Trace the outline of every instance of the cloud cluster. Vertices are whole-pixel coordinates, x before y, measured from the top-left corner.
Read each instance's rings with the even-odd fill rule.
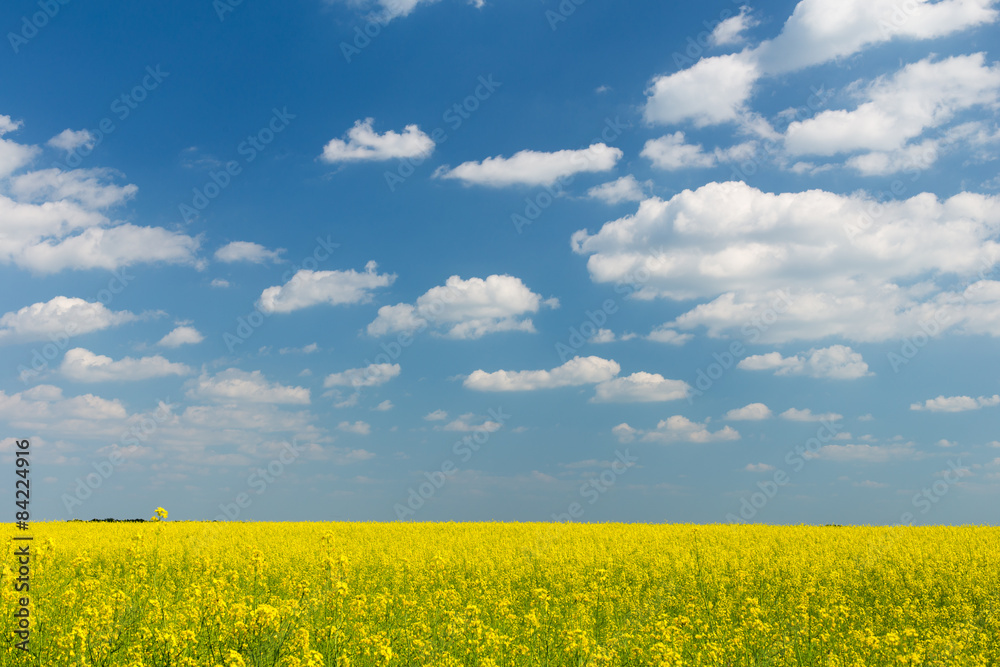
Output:
[[[117,362],[108,356],[98,355],[84,348],[73,348],[66,352],[59,369],[62,375],[77,382],[134,381],[160,377],[188,375],[192,372],[192,368],[180,363],[174,363],[159,355],[137,358],[125,357]]]
[[[418,298],[414,304],[401,303],[380,308],[376,318],[367,328],[368,335],[379,336],[400,332],[410,333],[431,327],[450,338],[461,339],[474,339],[490,333],[509,331],[535,332],[533,321],[525,315],[538,312],[542,306],[553,308],[559,306],[556,299],[545,299],[530,290],[519,278],[508,275],[491,275],[484,279],[475,277],[465,280],[456,275],[448,278],[445,285],[433,287]]]
[[[478,162],[474,161],[465,162],[454,168],[442,167],[435,171],[435,177],[460,180],[467,184],[501,187],[514,185],[549,186],[559,180],[581,173],[610,171],[624,154],[620,149],[596,142],[585,149],[548,152],[523,150],[508,158],[500,156],[490,157]]]
[[[197,379],[191,382],[186,394],[189,398],[229,403],[310,404],[309,388],[282,385],[268,382],[260,371],[247,372],[235,368],[231,368],[213,375],[203,374]]]
[[[619,425],[614,428],[613,432],[623,444],[638,438],[644,442],[656,442],[666,444],[681,442],[708,443],[740,440],[741,435],[729,425],[715,431],[710,431],[708,427],[708,419],[704,422],[696,422],[680,415],[674,415],[665,420],[659,421],[655,429],[647,430],[636,429],[625,423]]]
[[[1000,259],[1000,243],[995,239],[1000,221],[1000,197],[963,192],[942,201],[928,192],[904,200],[877,202],[864,193],[841,195],[821,190],[772,194],[738,181],[707,184],[695,190],[685,190],[666,201],[655,197],[641,202],[636,213],[605,223],[596,234],[581,229],[571,236],[573,251],[588,257],[587,268],[594,283],[628,283],[640,271],[649,274],[633,298],[708,299],[665,325],[674,330],[707,327],[709,336],[720,336],[748,329],[756,319],[759,342],[778,343],[840,336],[854,341],[871,342],[900,338],[920,329],[920,323],[938,321],[960,332],[1000,334],[1000,281],[981,279]],[[775,302],[782,302],[781,312],[765,327],[758,326],[760,316],[774,310]],[[952,291],[955,276],[969,280],[964,292]]]
[[[958,396],[946,397],[942,395],[932,399],[928,399],[923,403],[912,403],[909,409],[917,411],[946,412],[958,412],[976,410],[986,407],[990,407],[1000,405],[1000,395],[995,394],[991,396],[982,396],[975,398],[968,396]]]
[[[659,374],[639,372],[623,377],[617,377],[621,367],[617,362],[596,356],[582,357],[578,356],[551,370],[508,371],[504,370],[490,372],[475,370],[464,379],[464,387],[478,391],[532,391],[571,386],[595,385],[595,394],[591,402],[658,402],[676,400],[687,397],[691,388],[685,381],[667,379]]]
[[[346,135],[346,139],[333,139],[325,145],[320,159],[328,163],[359,161],[380,161],[394,159],[426,157],[433,151],[435,146],[434,141],[416,125],[407,125],[401,134],[391,130],[379,134],[373,130],[374,118],[356,121]]]
[[[814,378],[855,379],[871,375],[867,363],[863,361],[861,354],[854,351],[849,347],[841,345],[834,345],[826,348],[813,349],[803,354],[786,357],[777,352],[749,356],[741,360],[736,367],[747,370],[774,370],[776,375],[807,375]]]
[[[0,344],[41,340],[47,340],[54,337],[78,335],[106,329],[139,319],[139,317],[128,311],[112,311],[103,304],[74,297],[57,296],[46,302],[40,302],[0,316]]]
[[[396,279],[396,274],[378,274],[375,261],[368,261],[363,272],[348,270],[316,271],[303,269],[296,272],[284,285],[268,287],[262,293],[259,300],[259,308],[265,313],[286,313],[323,303],[334,305],[365,303],[370,301],[374,290],[391,285]]]

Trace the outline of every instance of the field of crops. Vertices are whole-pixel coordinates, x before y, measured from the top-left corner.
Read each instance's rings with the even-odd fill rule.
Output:
[[[4,543],[0,664],[53,667],[140,666],[497,665],[929,665],[1000,666],[1000,529],[984,527],[876,528],[587,524],[162,523],[134,524],[35,523],[31,532],[31,656],[14,648],[15,560],[12,525],[0,527]]]

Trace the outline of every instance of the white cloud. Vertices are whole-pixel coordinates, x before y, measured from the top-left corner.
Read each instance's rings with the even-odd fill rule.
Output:
[[[876,482],[871,480],[865,480],[853,483],[853,486],[861,488],[869,488],[873,489],[880,488],[887,488],[889,485],[885,483]]]
[[[759,75],[757,64],[748,52],[701,59],[690,68],[668,75],[656,77],[648,90],[644,113],[645,120],[650,123],[669,124],[690,120],[698,127],[736,120],[745,110],[745,104]]]
[[[375,406],[372,410],[375,411],[387,411],[391,410],[395,407],[391,400],[386,399]]]
[[[189,326],[178,326],[171,331],[158,341],[157,345],[165,347],[174,348],[187,344],[198,344],[204,340],[204,336],[193,327]]]
[[[499,430],[502,426],[500,423],[477,416],[473,413],[468,413],[460,416],[440,428],[445,431],[466,432],[483,432],[490,433]]]
[[[557,307],[558,301],[554,299],[543,300],[541,296],[533,292],[518,278],[508,275],[490,275],[486,279],[474,278],[463,280],[457,275],[448,278],[445,285],[433,287],[417,299],[415,305],[401,303],[394,306],[385,306],[379,309],[377,317],[367,328],[368,335],[381,336],[397,332],[414,332],[429,327],[439,328],[447,337],[459,339],[475,339],[489,333],[508,331],[535,332],[532,320],[523,316],[538,311],[542,306]]]
[[[310,393],[308,388],[282,385],[278,383],[269,383],[260,371],[246,372],[235,368],[231,368],[213,375],[203,374],[196,380],[190,382],[186,394],[189,398],[206,399],[224,403],[310,404]]]
[[[626,423],[622,423],[612,428],[612,433],[616,436],[620,443],[625,444],[634,441],[638,431]]]
[[[438,409],[424,416],[424,419],[428,421],[439,421],[447,419],[448,414],[445,410]]]
[[[220,278],[216,278],[211,281],[210,286],[214,288],[226,288],[230,287],[230,281]]]
[[[340,422],[338,425],[338,430],[359,435],[369,435],[371,431],[371,426],[367,423],[359,420],[352,423],[345,421]]]
[[[490,157],[478,162],[471,161],[463,163],[453,169],[441,167],[434,173],[438,178],[459,179],[465,183],[495,187],[515,185],[529,185],[550,186],[558,180],[580,173],[609,171],[624,154],[620,149],[597,142],[585,149],[550,152],[523,150],[508,158],[500,156]]]
[[[618,374],[620,367],[617,362],[593,356],[587,357],[575,357],[555,369],[549,370],[514,371],[499,370],[491,373],[481,370],[474,371],[464,381],[464,387],[479,391],[530,391],[542,389],[600,383],[610,379]]]
[[[333,139],[324,147],[321,159],[328,163],[352,161],[378,161],[402,158],[414,158],[427,156],[433,151],[435,144],[428,135],[421,131],[417,125],[406,125],[402,134],[390,130],[381,135],[375,132],[372,127],[374,119],[357,120],[354,125],[347,133],[347,141],[340,139]]]
[[[959,444],[955,441],[950,441],[946,439],[939,439],[935,444],[940,447],[947,448],[952,448],[957,446]]]
[[[827,110],[805,120],[792,122],[786,130],[785,148],[791,155],[814,154],[827,156],[858,151],[879,151],[880,157],[869,157],[866,162],[855,162],[854,166],[867,173],[887,173],[891,170],[887,153],[903,150],[909,140],[918,137],[928,128],[938,126],[950,120],[960,111],[979,105],[995,105],[1000,91],[1000,66],[985,66],[983,53],[948,58],[935,62],[929,58],[907,65],[889,78],[880,78],[871,83],[863,95],[864,102],[853,111]],[[904,168],[920,160],[914,155],[895,159],[895,167]],[[932,147],[925,144],[920,150],[916,145],[908,148],[918,151],[917,155],[926,154]]]
[[[760,473],[769,472],[775,469],[774,466],[768,464],[762,463],[756,464],[749,464],[743,469],[749,472]]]
[[[193,371],[184,364],[171,362],[159,355],[135,359],[128,356],[116,362],[110,357],[96,354],[84,348],[73,348],[66,352],[59,369],[65,377],[80,382],[123,381],[134,381],[174,375],[181,376],[189,374]]]
[[[637,372],[625,377],[620,377],[606,380],[597,384],[592,402],[658,402],[676,400],[687,397],[691,388],[685,381],[666,379],[662,375],[645,372]]]
[[[772,412],[764,403],[751,403],[741,408],[729,410],[723,418],[730,421],[737,421],[742,420],[753,421],[769,419],[773,416]]]
[[[915,40],[931,39],[959,32],[973,26],[995,22],[998,13],[991,7],[993,0],[915,0],[902,4],[895,0],[802,0],[797,5],[777,38],[763,43],[754,51],[764,73],[777,74],[794,71],[856,53],[867,47],[899,38]]]
[[[214,255],[217,260],[228,263],[239,262],[250,262],[263,264],[269,262],[280,262],[284,249],[269,250],[264,246],[253,242],[239,241],[233,241],[218,249]]]
[[[108,218],[107,210],[128,201],[137,191],[135,184],[119,185],[115,181],[119,174],[110,168],[64,170],[54,167],[12,175],[30,163],[39,152],[38,147],[22,145],[8,139],[0,139],[0,179],[4,180],[4,194],[0,196],[0,217],[4,222],[4,233],[0,241],[0,264],[10,263],[40,274],[54,273],[67,269],[103,269],[114,270],[141,263],[199,264],[196,255],[201,240],[159,227],[144,227]],[[0,119],[0,134],[18,129],[21,125],[2,115]],[[67,146],[83,138],[67,135],[56,142]]]
[[[877,342],[911,335],[923,322],[940,321],[942,330],[1000,335],[1000,281],[973,279],[1000,260],[1000,245],[995,238],[1000,219],[1000,197],[962,192],[942,201],[928,192],[904,200],[880,202],[863,193],[843,195],[817,190],[772,195],[739,181],[707,184],[694,191],[685,190],[666,201],[654,197],[641,202],[636,213],[605,223],[596,234],[579,229],[571,238],[573,251],[588,256],[588,270],[594,283],[633,283],[637,271],[649,276],[632,298],[704,301],[663,326],[674,329],[707,327],[710,337],[752,330],[762,343],[778,343],[838,336],[860,342]],[[963,292],[952,292],[955,276],[969,280]],[[760,326],[761,316],[774,316],[767,326]],[[870,211],[878,213],[877,225]]]
[[[640,154],[651,161],[654,167],[666,170],[673,170],[715,167],[716,161],[714,154],[705,153],[701,144],[689,144],[685,142],[685,136],[684,132],[679,131],[656,139],[647,140]]]
[[[590,188],[587,192],[587,197],[598,199],[612,205],[625,201],[640,201],[645,198],[643,188],[644,184],[639,183],[635,177],[631,174],[612,181]]]
[[[407,16],[419,6],[433,4],[439,0],[343,0],[351,5],[365,9],[372,8],[377,8],[371,16],[370,20],[384,24],[396,18]],[[479,8],[483,6],[485,0],[469,0],[469,4]],[[327,0],[327,2],[337,2],[342,0]]]
[[[790,357],[783,357],[777,352],[749,356],[740,361],[737,367],[747,370],[775,370],[775,375],[808,375],[815,378],[854,379],[872,375],[867,364],[863,361],[862,356],[849,347],[841,345],[834,345],[827,348],[813,349],[803,354]]]
[[[712,46],[723,46],[741,43],[744,39],[743,34],[747,29],[758,25],[758,21],[749,15],[749,5],[742,5],[738,14],[722,21],[715,27],[709,37],[709,41]]]
[[[668,344],[682,346],[695,337],[691,334],[682,334],[673,329],[664,326],[660,326],[653,330],[646,338],[648,340]]]
[[[603,344],[613,342],[617,339],[613,331],[603,328],[596,331],[588,340],[589,343],[596,344]]]
[[[910,410],[923,410],[935,412],[957,412],[975,410],[1000,405],[1000,395],[982,396],[976,398],[965,396],[958,396],[946,397],[942,395],[932,399],[928,399],[923,403],[914,403],[910,405]]]
[[[832,445],[825,445],[818,450],[815,456],[822,459],[840,462],[869,463],[882,463],[894,460],[914,459],[918,455],[911,442],[906,444],[888,445],[883,446],[862,444]]]
[[[396,279],[396,274],[378,274],[375,261],[370,261],[366,264],[364,273],[353,270],[315,271],[302,269],[295,273],[293,277],[283,285],[269,287],[263,290],[259,302],[261,310],[268,313],[286,313],[322,303],[333,305],[364,303],[371,301],[372,293],[375,289],[393,284]]]
[[[279,354],[292,354],[296,353],[307,354],[311,354],[315,352],[319,349],[318,344],[314,342],[306,345],[300,348],[283,348],[279,349]]]
[[[128,311],[112,311],[99,302],[88,302],[82,299],[73,297],[57,296],[46,302],[41,302],[4,314],[0,319],[0,343],[45,340],[55,337],[79,335],[113,327],[139,319],[136,315]]]
[[[668,124],[689,121],[701,126],[746,119],[746,102],[753,93],[754,85],[761,76],[773,76],[802,69],[856,53],[867,47],[897,38],[928,39],[949,35],[974,26],[995,22],[994,0],[914,0],[902,6],[897,0],[801,0],[777,37],[740,53],[704,58],[683,71],[656,77],[648,90],[644,113],[647,122]],[[713,37],[718,44],[735,41],[749,22],[745,14],[716,26]]]
[[[76,149],[82,146],[87,148],[91,148],[95,142],[93,135],[86,129],[75,131],[67,128],[47,141],[48,145],[71,154]]]
[[[641,440],[647,442],[661,442],[665,443],[678,442],[690,442],[703,443],[740,440],[740,433],[728,426],[714,432],[710,432],[707,427],[707,421],[703,423],[695,422],[680,415],[675,415],[659,422],[655,430],[644,432]]]
[[[805,422],[836,421],[842,419],[842,415],[835,413],[812,414],[811,409],[801,409],[790,408],[779,415],[781,418],[792,421]]]
[[[345,386],[357,389],[365,387],[378,386],[383,384],[398,376],[402,370],[399,364],[379,363],[381,364],[371,364],[363,368],[356,368],[328,375],[324,381],[324,387],[330,387]]]

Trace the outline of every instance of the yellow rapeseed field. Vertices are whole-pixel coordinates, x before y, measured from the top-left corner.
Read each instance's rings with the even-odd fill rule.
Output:
[[[15,649],[14,527],[1,528],[6,551],[2,566],[2,665],[40,665],[46,667],[320,666],[721,665],[842,666],[921,665],[1000,666],[1000,529],[987,527],[817,527],[503,523],[190,523],[164,521],[141,524],[36,523],[31,530],[31,655]]]

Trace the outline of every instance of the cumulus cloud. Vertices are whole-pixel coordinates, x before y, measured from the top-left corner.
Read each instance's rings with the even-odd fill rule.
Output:
[[[664,326],[660,326],[650,332],[646,339],[651,341],[679,346],[683,345],[695,337],[691,334],[682,334],[675,330]]]
[[[218,249],[214,255],[217,260],[228,263],[239,262],[249,262],[263,264],[269,262],[280,262],[284,249],[269,250],[264,246],[253,242],[239,241],[233,241]]]
[[[626,444],[634,441],[639,431],[626,423],[622,423],[612,428],[612,432],[621,443]]]
[[[951,57],[937,61],[927,58],[906,66],[888,78],[880,78],[869,84],[862,95],[863,102],[854,110],[827,110],[805,120],[792,122],[785,132],[785,148],[791,155],[814,154],[827,156],[860,151],[875,151],[870,158],[853,163],[859,170],[869,173],[888,173],[891,152],[904,150],[908,141],[921,135],[927,128],[936,127],[952,119],[957,113],[975,106],[996,104],[1000,90],[1000,66],[986,66],[983,53]],[[894,166],[899,169],[915,164],[918,155],[934,151],[933,145],[909,146],[918,154],[895,159]]]
[[[490,433],[498,430],[503,426],[500,423],[478,416],[473,413],[467,413],[458,417],[454,420],[444,425],[441,429],[445,431],[466,432],[483,432]]]
[[[372,410],[377,411],[389,411],[395,407],[392,401],[387,399],[381,402],[375,406]]]
[[[429,155],[435,147],[433,140],[416,125],[406,125],[402,134],[391,130],[380,135],[373,130],[374,119],[368,118],[356,121],[346,135],[347,139],[332,139],[323,149],[321,159],[328,163],[355,161],[380,161],[393,159],[416,158]]]
[[[635,177],[631,174],[612,181],[590,188],[587,192],[588,197],[601,200],[609,204],[616,204],[626,201],[640,201],[645,198],[643,184],[639,183]]]
[[[958,396],[946,397],[942,395],[932,399],[928,399],[923,403],[912,403],[909,409],[917,411],[922,410],[936,412],[962,412],[1000,405],[1000,395],[996,394],[992,396],[980,396],[976,398],[965,396]]]
[[[857,53],[865,48],[895,39],[929,39],[950,35],[975,26],[994,22],[998,16],[991,0],[915,0],[904,7],[895,0],[803,0],[798,3],[777,37],[735,54],[702,58],[686,69],[672,74],[657,76],[647,91],[644,115],[648,122],[665,124],[689,121],[698,127],[740,120],[747,121],[747,103],[760,77],[780,75]],[[741,12],[740,16],[731,18],[717,26],[711,37],[716,44],[735,43],[751,19]]]
[[[136,185],[115,183],[120,174],[111,169],[66,169],[55,167],[14,174],[28,166],[39,152],[38,147],[23,145],[6,138],[0,138],[0,178],[3,182],[4,195],[0,195],[0,217],[4,222],[4,233],[0,241],[0,264],[13,264],[40,274],[55,273],[68,269],[103,269],[112,270],[143,263],[199,264],[196,255],[201,240],[179,232],[157,227],[146,227],[111,219],[109,210],[126,202],[137,193]],[[89,140],[84,135],[64,132],[53,139],[53,146],[67,150]],[[17,130],[22,124],[0,115],[0,135]]]
[[[906,444],[882,445],[854,444],[838,445],[823,445],[815,454],[816,458],[839,462],[862,463],[882,463],[897,460],[903,460],[917,458],[918,454],[911,442]]]
[[[371,431],[371,426],[367,423],[359,420],[352,423],[345,421],[340,422],[338,425],[338,430],[358,435],[369,435]]]
[[[768,464],[762,463],[756,464],[749,464],[743,469],[749,472],[760,473],[769,472],[775,469],[774,466]]]
[[[675,400],[687,397],[691,388],[685,381],[666,379],[662,375],[645,372],[637,372],[625,377],[615,378],[603,381],[596,385],[595,392],[592,402],[659,402]]]
[[[654,430],[642,432],[641,440],[645,442],[659,442],[663,443],[686,442],[704,443],[740,440],[740,434],[734,429],[728,426],[715,431],[710,431],[707,426],[708,421],[698,423],[680,415],[675,415],[659,422]]]
[[[801,355],[786,357],[777,352],[773,352],[761,355],[751,355],[741,360],[737,367],[747,370],[774,370],[776,375],[807,375],[818,378],[847,379],[855,379],[873,374],[858,352],[854,352],[849,346],[835,345],[827,348],[813,349]]]
[[[698,127],[736,120],[745,110],[745,103],[752,91],[753,86],[760,75],[755,61],[748,52],[703,58],[687,69],[668,75],[656,77],[647,92],[647,100],[643,111],[645,120],[650,123],[669,124],[690,121]]]
[[[619,149],[602,143],[596,143],[585,149],[550,152],[523,150],[508,158],[500,156],[490,157],[479,162],[471,161],[463,163],[452,169],[441,167],[434,173],[438,178],[457,179],[469,184],[502,187],[514,185],[549,186],[561,179],[580,173],[608,171],[613,168],[624,153]]]
[[[730,410],[725,414],[724,419],[731,421],[741,421],[739,420],[754,421],[770,419],[773,415],[772,411],[763,403],[752,403],[740,408]]]
[[[344,386],[357,389],[365,387],[378,386],[383,384],[398,376],[402,370],[399,364],[379,363],[381,364],[371,364],[363,368],[356,368],[328,375],[324,381],[324,387],[331,387]]]
[[[739,13],[720,22],[713,30],[709,38],[710,44],[714,46],[724,46],[738,44],[744,40],[743,33],[750,28],[756,26],[759,22],[749,15],[749,5],[742,5]]]
[[[98,355],[84,348],[73,348],[66,352],[59,369],[62,375],[72,380],[81,382],[124,381],[134,381],[174,375],[183,376],[191,373],[192,369],[182,363],[173,363],[159,355],[137,358],[125,357],[117,362],[108,356]]]
[[[64,151],[70,153],[81,147],[91,148],[95,142],[93,135],[87,129],[75,131],[67,128],[47,141],[47,145]]]
[[[235,368],[231,368],[213,375],[203,374],[196,380],[191,381],[186,394],[189,398],[206,399],[224,403],[310,404],[310,393],[308,388],[282,385],[278,383],[269,383],[260,371],[246,372]]]
[[[654,167],[666,170],[672,170],[702,168],[712,167],[717,163],[714,154],[704,152],[702,145],[686,143],[684,132],[679,131],[656,139],[648,140],[640,154],[651,161]]]
[[[73,297],[57,296],[46,302],[39,302],[5,314],[0,319],[0,344],[41,340],[48,340],[54,337],[79,335],[114,327],[135,320],[139,317],[128,311],[112,311],[99,302],[88,302],[83,299]]]
[[[447,419],[448,414],[445,410],[438,409],[424,416],[424,419],[428,421],[439,421]]]
[[[474,278],[463,280],[458,276],[449,277],[444,286],[435,286],[419,297],[414,304],[400,304],[379,308],[377,318],[367,326],[368,335],[381,336],[398,332],[412,333],[431,327],[448,337],[459,339],[475,339],[487,334],[505,331],[535,332],[532,320],[524,316],[539,311],[542,306],[557,307],[559,302],[554,299],[543,300],[541,296],[533,292],[517,277],[506,275],[490,275],[486,279]]]
[[[593,356],[587,357],[576,357],[551,370],[510,371],[502,370],[491,372],[480,370],[473,371],[464,381],[464,387],[479,391],[528,391],[599,383],[611,379],[619,373],[620,367],[617,362]]]
[[[802,409],[790,408],[778,416],[789,421],[806,422],[836,421],[842,419],[842,415],[835,413],[831,413],[813,414],[810,408]]]
[[[880,202],[863,193],[841,195],[819,190],[771,194],[739,181],[707,184],[694,191],[686,190],[665,201],[654,197],[641,202],[636,213],[605,223],[597,233],[579,230],[570,239],[574,252],[588,257],[587,268],[594,283],[632,283],[638,270],[649,276],[632,298],[704,301],[663,326],[677,330],[707,327],[710,337],[753,330],[761,343],[777,343],[840,336],[857,342],[874,342],[905,337],[929,321],[943,322],[941,329],[1000,335],[1000,282],[976,278],[1000,260],[1000,245],[995,238],[1000,219],[1000,197],[963,192],[944,200],[925,192],[904,200]],[[968,280],[963,292],[952,292],[955,276]],[[769,326],[760,326],[760,317],[771,314]],[[871,209],[879,212],[878,224],[872,224]]]
[[[283,285],[268,287],[263,291],[259,300],[259,306],[262,311],[269,313],[286,313],[322,303],[333,305],[364,303],[371,301],[373,290],[391,285],[396,279],[396,274],[378,274],[375,261],[368,261],[363,272],[352,270],[315,271],[302,269],[295,273],[291,279]]]
[[[204,336],[193,327],[184,325],[175,328],[158,341],[157,345],[170,348],[176,348],[182,345],[189,344],[198,344],[204,340]]]

